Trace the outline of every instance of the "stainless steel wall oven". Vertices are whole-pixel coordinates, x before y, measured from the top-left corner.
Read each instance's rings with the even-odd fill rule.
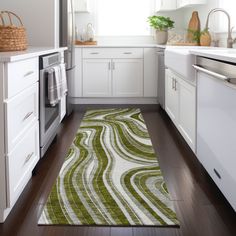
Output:
[[[39,110],[40,116],[40,153],[41,157],[43,157],[48,148],[56,136],[58,127],[60,123],[60,108],[59,103],[60,101],[53,106],[50,103],[48,99],[48,80],[49,70],[55,66],[60,64],[61,60],[60,53],[55,53],[53,54],[41,56],[39,59],[40,73],[40,81],[39,85],[40,91],[39,90],[40,100],[39,98],[40,104],[40,112]]]

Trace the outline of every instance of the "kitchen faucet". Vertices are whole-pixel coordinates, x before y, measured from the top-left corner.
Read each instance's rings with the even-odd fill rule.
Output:
[[[233,26],[231,29],[231,21],[230,16],[228,12],[221,8],[214,8],[216,9],[212,9],[209,13],[207,17],[206,25],[205,30],[208,30],[209,20],[211,14],[217,12],[221,12],[225,13],[228,19],[228,33],[227,44],[227,48],[233,48],[233,45],[236,41],[236,39],[233,39],[232,36],[232,32]]]

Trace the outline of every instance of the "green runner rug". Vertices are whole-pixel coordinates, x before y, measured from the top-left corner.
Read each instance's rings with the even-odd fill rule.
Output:
[[[67,156],[49,196],[38,223],[42,225],[96,225],[133,226],[137,225],[148,226],[168,226],[179,225],[167,188],[165,183],[143,118],[139,109],[103,109],[99,110],[91,110],[87,111],[82,121],[81,125],[71,146]]]

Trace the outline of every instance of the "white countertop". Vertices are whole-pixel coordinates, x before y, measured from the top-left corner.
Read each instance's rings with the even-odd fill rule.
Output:
[[[165,49],[166,47],[166,45],[150,44],[99,44],[99,43],[96,45],[75,45],[75,47],[82,48],[100,48],[98,47],[105,48],[161,48]]]
[[[213,48],[209,49],[191,49],[189,52],[194,55],[199,56],[201,56],[218,60],[225,61],[229,62],[236,63],[236,49],[224,48]]]
[[[27,50],[23,51],[5,52],[0,52],[0,63],[3,62],[11,62],[25,59],[35,57],[42,55],[49,54],[51,53],[64,51],[68,48],[64,47],[57,48],[47,47],[29,47]]]

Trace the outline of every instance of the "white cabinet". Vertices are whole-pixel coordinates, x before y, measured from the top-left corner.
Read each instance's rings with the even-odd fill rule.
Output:
[[[116,97],[139,97],[143,96],[143,60],[141,59],[114,59],[112,62],[112,66],[113,96]]]
[[[191,7],[197,5],[206,4],[207,2],[207,0],[177,0],[177,8],[187,7]]]
[[[177,4],[177,0],[156,0],[156,10],[157,12],[162,11],[167,11],[176,10]]]
[[[74,0],[74,4],[75,12],[90,12],[90,9],[89,0]]]
[[[176,85],[177,87],[177,82],[173,74],[170,70],[166,69],[166,73],[165,92],[166,96],[165,101],[165,109],[168,114],[174,123],[177,123],[178,117],[178,93]]]
[[[0,218],[0,222],[4,222],[4,221],[31,177],[33,170],[39,159],[39,129],[38,112],[39,108],[38,95],[39,86],[38,84],[39,76],[38,57],[34,57],[34,58],[13,62],[0,63],[0,127],[2,132],[0,134]]]
[[[109,97],[112,95],[111,92],[111,60],[109,59],[86,59],[84,60],[83,61],[83,96],[86,97]]]
[[[143,59],[83,59],[83,97],[138,97],[143,96]]]
[[[102,102],[102,104],[114,102],[119,104],[122,103],[133,104],[137,103],[152,104],[158,104],[157,96],[158,66],[156,48],[151,48],[107,47],[90,47],[80,48],[76,48],[75,58],[76,64],[76,75],[72,83],[72,87],[70,90],[70,95],[74,104],[87,103],[93,102],[98,103]],[[106,100],[107,97],[111,98],[110,100]]]
[[[166,108],[165,106],[166,111],[179,131],[182,135],[193,151],[195,152],[196,144],[196,90],[195,86],[187,82],[182,78],[178,75],[171,71],[172,70],[167,69],[166,72]]]

